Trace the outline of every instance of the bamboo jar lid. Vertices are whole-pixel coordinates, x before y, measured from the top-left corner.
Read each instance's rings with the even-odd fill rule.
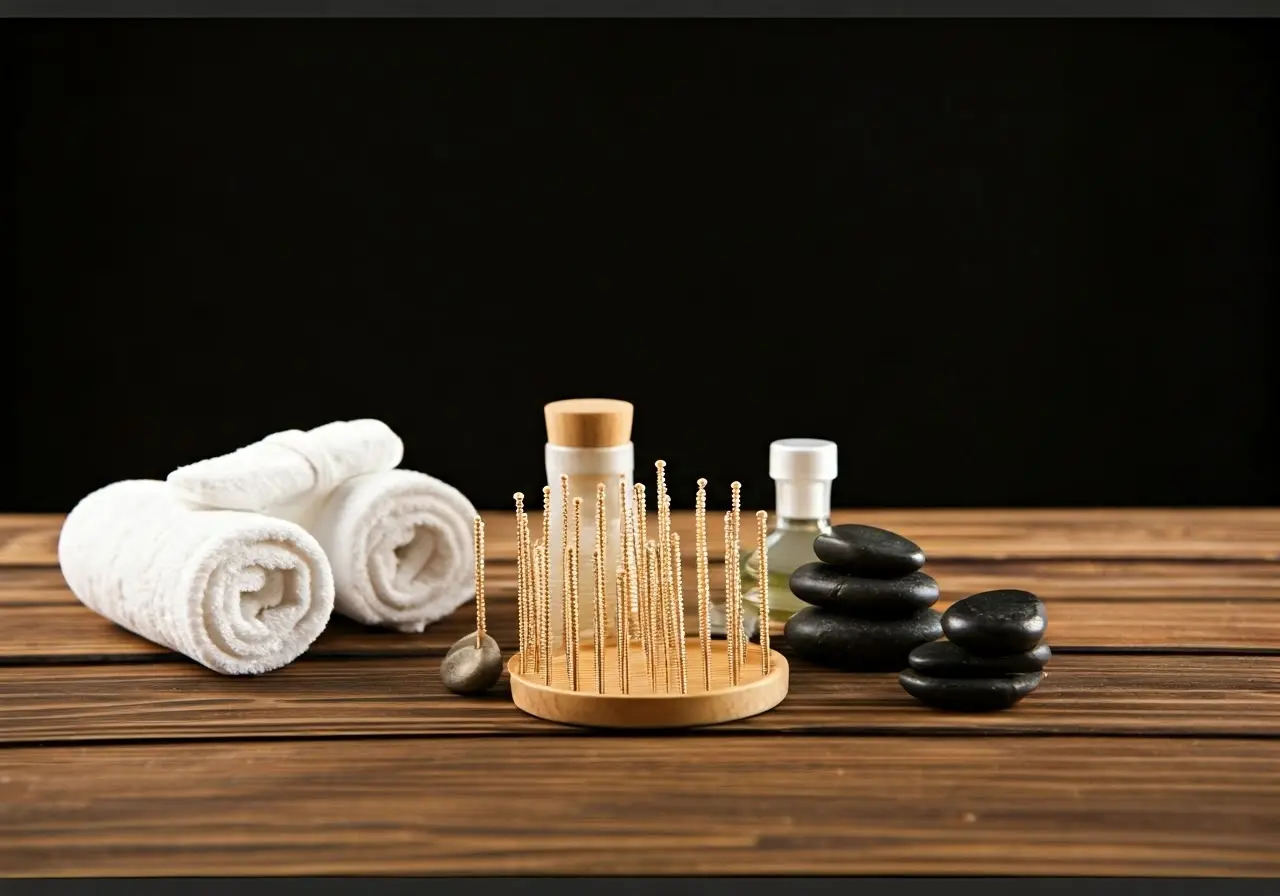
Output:
[[[544,408],[548,442],[557,446],[577,448],[602,448],[623,445],[630,441],[633,418],[633,406],[630,402],[614,399],[584,398],[562,400],[548,403]]]

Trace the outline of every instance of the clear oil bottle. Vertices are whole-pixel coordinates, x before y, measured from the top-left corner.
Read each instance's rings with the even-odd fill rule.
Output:
[[[771,629],[776,631],[797,611],[809,605],[790,592],[789,577],[799,566],[818,560],[812,548],[816,535],[830,530],[832,484],[837,474],[837,447],[834,442],[816,439],[796,438],[771,442],[769,474],[776,484],[775,512],[772,516],[773,529],[767,534],[769,612]],[[744,626],[753,637],[759,626],[759,551],[753,550],[740,559],[740,573],[742,577]]]

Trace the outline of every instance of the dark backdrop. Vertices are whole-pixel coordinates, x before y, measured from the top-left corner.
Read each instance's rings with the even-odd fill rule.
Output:
[[[297,21],[6,22],[1,25],[10,94],[6,330],[15,456],[0,505],[7,511],[66,511],[83,493],[117,478],[151,477],[279,430],[368,415],[388,421],[407,441],[406,465],[442,476],[487,508],[542,485],[543,402],[598,394],[634,400],[639,468],[666,457],[683,507],[697,478],[743,480],[748,507],[770,502],[766,447],[773,438],[815,435],[840,442],[839,505],[1277,504],[1273,303],[1280,291],[1277,112],[1280,41],[1271,22],[625,21]]]

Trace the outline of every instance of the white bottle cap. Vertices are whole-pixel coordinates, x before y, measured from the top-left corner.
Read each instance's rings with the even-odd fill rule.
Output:
[[[815,439],[798,438],[773,441],[770,447],[770,477],[775,480],[776,510],[779,517],[800,520],[826,520],[830,517],[831,485],[837,473],[837,447],[834,442]]]
[[[772,442],[770,446],[770,459],[769,474],[772,479],[789,481],[802,480],[831,481],[837,477],[837,444],[831,441],[807,438],[791,438]]]

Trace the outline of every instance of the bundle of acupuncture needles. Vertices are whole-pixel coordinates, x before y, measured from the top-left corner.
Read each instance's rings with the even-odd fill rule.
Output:
[[[614,570],[604,568],[611,521],[606,518],[606,483],[596,488],[594,540],[587,555],[582,536],[582,498],[569,499],[567,478],[562,477],[561,557],[548,557],[551,488],[544,487],[541,537],[533,542],[521,492],[516,494],[519,651],[508,663],[513,699],[524,712],[549,720],[585,726],[629,728],[673,728],[713,724],[752,716],[776,706],[787,694],[787,661],[770,647],[766,626],[759,645],[748,643],[741,620],[741,582],[734,559],[739,556],[741,534],[740,483],[731,484],[731,510],[724,515],[724,600],[728,637],[712,641],[709,624],[711,595],[706,514],[706,479],[697,480],[694,542],[698,632],[687,634],[681,538],[673,529],[663,460],[656,466],[656,533],[650,540],[645,486],[636,483],[629,502],[626,481],[619,481],[618,561]],[[549,565],[561,563],[563,635],[553,643]],[[758,512],[756,537],[761,548],[761,614],[767,619],[766,512]],[[580,637],[580,621],[589,600],[594,623],[589,637]]]

